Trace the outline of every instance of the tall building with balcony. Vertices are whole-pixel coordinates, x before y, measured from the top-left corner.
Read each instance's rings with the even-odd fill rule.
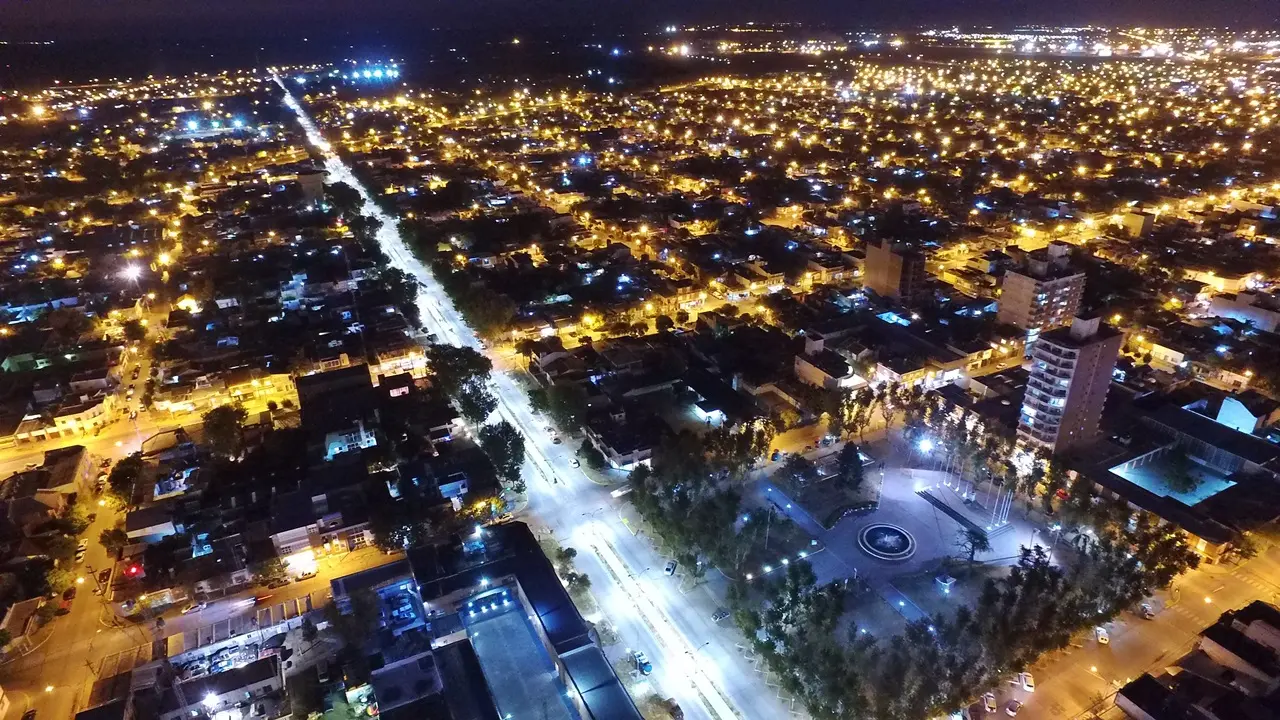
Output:
[[[882,297],[909,302],[917,299],[924,293],[927,276],[925,254],[909,243],[895,243],[884,239],[868,241],[866,247],[864,287]]]
[[[1051,330],[1042,335],[1032,351],[1032,367],[1020,416],[1018,434],[1024,440],[1056,453],[1088,443],[1096,437],[1112,375],[1124,335],[1114,328],[1101,324],[1100,319],[1076,317],[1070,326]]]
[[[1029,349],[1042,333],[1069,323],[1079,310],[1085,284],[1085,274],[1071,267],[1069,245],[1055,241],[1045,248],[1029,253],[1021,265],[1006,271],[998,304],[998,320],[1003,323],[1012,324],[1026,331],[1026,344]]]

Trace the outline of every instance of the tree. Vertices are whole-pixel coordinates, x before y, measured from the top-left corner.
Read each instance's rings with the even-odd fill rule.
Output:
[[[344,181],[325,185],[325,193],[330,204],[340,213],[345,216],[356,215],[363,205],[363,201],[358,191]]]
[[[1176,448],[1167,459],[1167,467],[1168,471],[1165,478],[1168,486],[1176,492],[1183,493],[1192,493],[1201,482],[1200,476],[1196,471],[1196,464],[1185,452]]]
[[[326,620],[347,646],[362,648],[373,636],[380,624],[379,598],[372,589],[362,588],[351,592],[347,599],[347,611],[343,613],[342,606],[337,601],[326,606],[324,612]]]
[[[1229,557],[1244,560],[1250,559],[1256,556],[1259,550],[1256,544],[1248,534],[1242,533],[1234,539],[1223,554]]]
[[[499,477],[515,492],[524,492],[524,484],[521,478],[521,470],[525,457],[524,438],[512,425],[505,421],[501,421],[480,428],[480,445],[493,464]]]
[[[814,463],[798,453],[788,456],[781,469],[782,474],[789,479],[797,483],[802,484],[815,480],[818,476],[818,470]]]
[[[261,585],[267,585],[288,580],[288,569],[283,560],[278,557],[272,557],[253,564],[252,571],[256,582]]]
[[[90,329],[92,324],[84,312],[76,308],[70,307],[60,307],[49,311],[44,315],[44,319],[55,342],[64,344],[73,342]]]
[[[398,268],[389,267],[382,270],[379,276],[379,281],[391,296],[392,301],[403,316],[416,328],[421,327],[421,312],[418,304],[419,286],[417,280]]]
[[[126,340],[133,343],[137,343],[143,341],[146,336],[146,329],[139,319],[132,319],[125,321],[122,325],[123,333]]]
[[[304,617],[301,627],[301,636],[304,641],[310,643],[315,641],[318,636],[319,631],[309,615]]]
[[[60,535],[53,535],[45,539],[44,544],[45,554],[51,559],[61,562],[69,560],[73,557],[77,549],[77,541],[73,538],[67,535],[58,534]]]
[[[591,444],[589,440],[583,440],[583,441],[577,452],[577,456],[591,468],[597,470],[604,470],[607,466],[607,461],[604,455]]]
[[[116,555],[128,544],[129,540],[127,533],[123,527],[114,527],[102,531],[99,536],[99,542],[110,555]]]
[[[588,399],[586,391],[578,384],[553,384],[547,391],[547,412],[551,417],[556,426],[567,432],[575,431],[582,424],[588,405]]]
[[[973,563],[978,552],[987,552],[991,550],[991,544],[985,533],[974,529],[965,529],[958,532],[956,543],[957,548],[963,553],[967,554],[969,563]]]
[[[557,570],[562,576],[565,575],[574,569],[574,563],[578,553],[576,549],[571,547],[561,547],[556,550],[554,559]]]
[[[667,332],[674,328],[675,322],[669,317],[665,315],[660,315],[655,318],[655,326],[657,331],[661,333],[663,332]]]
[[[0,650],[2,650],[8,646],[12,640],[12,636],[9,630],[0,629]]]
[[[841,449],[837,459],[837,479],[840,484],[851,490],[858,490],[864,481],[864,468],[858,445],[848,441]]]
[[[122,505],[126,505],[132,501],[135,483],[140,479],[145,466],[140,454],[135,453],[122,459],[116,463],[108,477],[108,489],[112,498]]]
[[[235,457],[241,452],[243,438],[242,427],[247,417],[247,412],[239,405],[224,405],[209,410],[202,415],[204,440],[209,449],[216,454],[226,457]]]
[[[460,390],[456,398],[459,410],[465,419],[474,424],[482,424],[496,409],[499,401],[479,382],[472,381],[466,383]]]
[[[482,354],[470,348],[440,344],[433,344],[428,347],[426,352],[433,384],[448,398],[456,398],[465,385],[475,382],[483,385],[488,382],[492,369],[492,362]]]

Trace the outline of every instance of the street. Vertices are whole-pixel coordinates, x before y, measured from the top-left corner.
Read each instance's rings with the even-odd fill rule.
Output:
[[[731,633],[708,634],[711,614],[694,608],[672,583],[638,585],[627,578],[660,563],[647,543],[630,534],[615,513],[602,512],[589,519],[583,511],[611,506],[610,489],[593,483],[581,470],[572,467],[573,448],[552,444],[546,420],[537,418],[517,382],[496,362],[491,389],[499,403],[496,414],[519,430],[525,438],[528,502],[524,519],[534,526],[548,529],[583,550],[591,550],[595,565],[612,570],[591,573],[609,618],[622,617],[638,609],[643,621],[632,626],[639,636],[623,633],[624,644],[653,651],[654,661],[676,669],[675,673],[655,672],[660,694],[676,696],[688,717],[786,717],[788,711],[764,682],[746,681],[755,677],[751,663],[738,652]],[[427,268],[411,252],[397,230],[397,221],[382,211],[319,132],[303,108],[281,82],[287,106],[295,112],[311,144],[324,153],[328,182],[343,182],[358,190],[365,201],[364,212],[382,221],[376,238],[393,265],[420,281],[419,303],[424,326],[442,342],[488,352],[467,326]],[[640,592],[646,596],[642,602],[635,598]],[[725,678],[736,679],[731,688]]]

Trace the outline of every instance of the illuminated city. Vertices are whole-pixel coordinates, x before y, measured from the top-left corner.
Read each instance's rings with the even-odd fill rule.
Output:
[[[481,39],[438,27],[421,46],[310,35],[224,62],[232,40],[210,41],[207,59],[151,49],[168,69],[148,74],[55,58],[57,41],[0,39],[0,264],[0,541],[0,717],[163,720],[307,717],[650,719],[1280,718],[1280,340],[1280,30],[1092,25],[858,27],[738,20],[662,22],[623,32],[497,25]]]

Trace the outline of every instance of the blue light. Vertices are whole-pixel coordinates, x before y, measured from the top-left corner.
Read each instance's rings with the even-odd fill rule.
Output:
[[[383,71],[381,68],[378,68],[373,71],[373,77],[381,79],[383,76]]]
[[[628,284],[632,282],[632,280],[630,276],[626,274],[621,274],[618,278],[618,284]]]
[[[233,120],[233,127],[238,129],[244,127],[243,120],[237,118]]]
[[[373,76],[371,71],[369,70],[364,70],[362,73],[362,77],[366,79],[369,79]]]
[[[302,76],[299,76],[295,78],[295,82],[300,85],[301,85],[305,84],[306,80],[306,78]]]
[[[198,129],[199,125],[198,120],[190,120],[186,122],[186,126],[189,131],[194,131]]]
[[[1225,355],[1230,349],[1227,345],[1219,345],[1215,348],[1215,352],[1221,355]]]
[[[577,164],[580,166],[587,166],[591,164],[591,160],[590,156],[582,155],[577,158]]]

